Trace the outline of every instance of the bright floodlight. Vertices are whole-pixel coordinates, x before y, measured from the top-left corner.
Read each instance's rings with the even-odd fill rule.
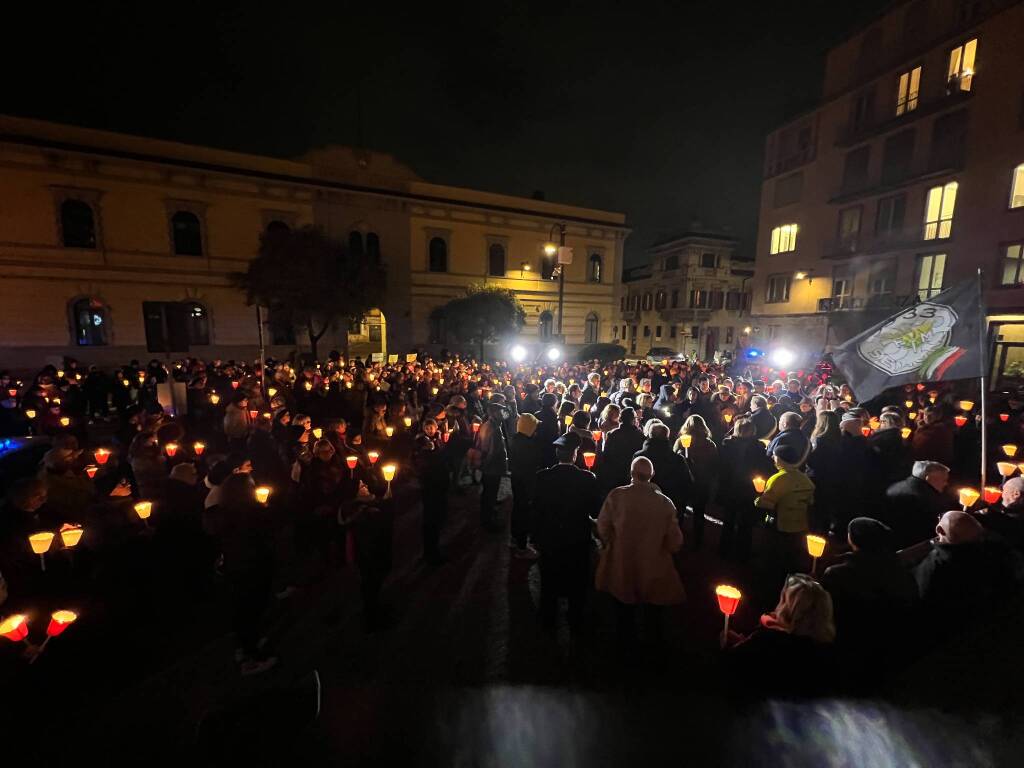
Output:
[[[558,360],[561,354],[560,350],[556,347],[552,347],[547,350],[546,355],[549,360],[553,362]]]
[[[527,354],[527,350],[521,345],[517,344],[511,348],[511,356],[515,362],[522,362],[526,358]]]
[[[794,361],[796,356],[794,352],[785,348],[778,348],[771,353],[771,363],[781,369],[788,368]]]

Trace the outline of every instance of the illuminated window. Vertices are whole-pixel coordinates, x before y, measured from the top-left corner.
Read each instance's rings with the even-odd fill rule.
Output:
[[[950,238],[958,184],[954,182],[950,182],[943,186],[937,186],[929,189],[927,196],[923,239],[928,240]]]
[[[644,311],[648,311],[652,309],[653,303],[653,297],[652,293],[648,292],[644,294],[643,299],[642,307]]]
[[[659,290],[656,296],[655,303],[655,308],[659,310],[664,309],[666,305],[667,301],[667,293],[663,290]]]
[[[71,311],[76,346],[103,346],[108,343],[107,330],[108,325],[106,308],[99,300],[90,298],[82,298],[72,304]]]
[[[171,221],[174,251],[175,255],[198,256],[203,255],[201,227],[199,217],[191,211],[178,211],[173,214]]]
[[[690,292],[690,308],[696,308],[703,309],[708,307],[709,301],[709,292],[706,290],[697,289]]]
[[[585,320],[584,337],[585,343],[594,343],[598,341],[599,320],[596,314],[592,312],[587,315]]]
[[[778,226],[771,231],[771,236],[770,253],[775,254],[795,251],[798,231],[798,225],[794,223]]]
[[[1009,208],[1015,208],[1024,207],[1024,162],[1014,169],[1012,178]]]
[[[921,67],[917,66],[911,70],[900,74],[898,83],[896,109],[896,116],[913,111],[918,105],[919,91],[921,72]]]
[[[1001,281],[1001,285],[1008,286],[1014,286],[1024,284],[1024,269],[1021,268],[1024,263],[1024,243],[1016,243],[1007,246],[1003,258],[1003,268]]]
[[[862,210],[861,206],[844,209],[839,212],[838,229],[838,236],[840,240],[846,242],[855,241],[860,231]]]
[[[602,279],[602,260],[601,255],[597,253],[592,253],[588,263],[588,282],[600,283]]]
[[[791,276],[787,274],[769,276],[766,288],[766,303],[784,303],[789,301],[791,281]]]
[[[973,39],[951,50],[949,56],[949,63],[947,79],[951,90],[970,91],[972,86],[974,71],[977,43],[977,39]]]
[[[946,254],[929,254],[918,256],[915,281],[919,298],[923,301],[941,292],[943,283]]]
[[[849,307],[852,296],[853,288],[853,281],[849,271],[849,267],[836,267],[833,272],[832,301],[832,309],[844,309]]]

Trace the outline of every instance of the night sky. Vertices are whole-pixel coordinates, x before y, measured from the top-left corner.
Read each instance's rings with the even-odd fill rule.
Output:
[[[627,242],[627,264],[642,262],[646,245],[700,221],[704,227],[727,228],[743,239],[742,253],[753,256],[764,136],[779,123],[813,104],[821,85],[823,51],[882,7],[888,0],[865,0],[854,3],[736,3],[626,2],[428,4],[432,12],[400,13],[398,4],[329,5],[226,3],[81,3],[77,10],[5,11],[4,79],[0,112],[265,154],[291,156],[327,143],[358,144],[395,154],[427,180],[527,196],[542,189],[547,199],[625,212],[634,231]]]

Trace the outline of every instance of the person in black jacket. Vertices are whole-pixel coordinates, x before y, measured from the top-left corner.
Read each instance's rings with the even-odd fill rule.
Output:
[[[757,439],[771,438],[777,430],[777,424],[776,419],[769,410],[767,399],[760,395],[755,395],[751,400],[751,413],[750,417],[755,426]]]
[[[514,556],[521,559],[535,559],[537,555],[536,550],[529,545],[529,535],[531,531],[531,506],[535,488],[537,474],[541,467],[541,447],[537,441],[535,435],[538,425],[538,419],[531,414],[521,414],[517,420],[515,433],[509,441],[509,461],[513,499],[513,507],[511,525],[511,533],[515,549]]]
[[[723,518],[723,526],[718,551],[723,559],[732,557],[739,562],[746,562],[750,556],[752,532],[757,515],[753,505],[756,495],[752,478],[759,477],[766,480],[777,471],[773,462],[765,454],[761,442],[756,439],[756,428],[749,419],[743,418],[735,420],[732,435],[725,438],[719,450],[720,479],[718,490],[718,498]]]
[[[649,438],[645,441],[641,450],[636,452],[633,458],[644,457],[650,460],[654,466],[656,483],[659,488],[674,504],[681,517],[684,513],[691,500],[693,483],[690,470],[684,457],[674,452],[669,437],[669,430],[666,425],[658,423],[650,427]]]
[[[604,435],[604,448],[597,465],[602,495],[606,495],[611,489],[629,484],[630,465],[636,452],[642,448],[644,443],[644,434],[635,424],[635,411],[631,408],[625,408],[620,413],[620,425]]]
[[[535,438],[541,448],[541,467],[551,467],[555,462],[555,454],[554,443],[561,433],[561,430],[556,409],[558,402],[557,396],[551,393],[544,393],[540,399],[541,406],[536,415],[539,423],[535,434]]]
[[[587,384],[582,390],[579,402],[580,408],[590,405],[590,411],[593,411],[595,405],[600,398],[601,386],[601,375],[597,372],[591,372],[587,377]]]
[[[574,635],[581,630],[585,598],[591,579],[591,565],[590,560],[593,520],[599,512],[601,500],[596,475],[575,465],[578,439],[574,433],[569,433],[556,440],[557,465],[537,473],[533,504],[535,515],[535,543],[540,554],[541,590],[540,609],[542,622],[548,630],[555,630],[558,597],[567,597],[569,605],[568,621]]]
[[[884,484],[882,491],[889,486],[907,477],[913,468],[909,441],[902,436],[903,420],[899,413],[883,412],[879,419],[880,428],[868,437],[868,445],[878,458],[879,478]]]
[[[414,463],[420,484],[422,505],[422,540],[423,560],[430,565],[439,565],[444,562],[439,543],[441,530],[447,513],[447,499],[449,483],[449,473],[446,459],[437,442],[426,434],[419,434],[415,439]]]
[[[932,536],[939,517],[948,510],[956,506],[953,499],[945,494],[949,479],[949,468],[935,461],[917,461],[913,463],[911,476],[890,486],[886,492],[885,522],[893,529],[896,548],[901,549],[924,541]]]

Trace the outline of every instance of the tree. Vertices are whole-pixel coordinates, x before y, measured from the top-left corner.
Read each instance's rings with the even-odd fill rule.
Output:
[[[489,285],[473,285],[466,288],[466,295],[451,300],[445,305],[434,310],[444,317],[446,325],[460,341],[479,345],[481,363],[484,357],[484,344],[497,342],[503,337],[517,334],[525,323],[526,315],[525,309],[512,291]]]
[[[262,236],[257,257],[249,263],[248,271],[231,274],[232,283],[245,292],[249,306],[257,304],[267,307],[276,321],[306,333],[313,357],[317,359],[317,345],[328,329],[362,318],[370,309],[381,306],[386,286],[386,271],[378,262],[352,253],[315,227],[307,226],[297,230],[269,232]]]

